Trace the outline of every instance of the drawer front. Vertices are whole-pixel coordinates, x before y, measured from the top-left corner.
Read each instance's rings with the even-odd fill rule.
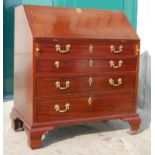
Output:
[[[105,72],[124,71],[136,71],[136,58],[126,59],[120,59],[122,58],[116,59],[91,59],[93,58],[87,59],[81,59],[74,58],[70,59],[57,59],[53,60],[49,59],[38,59],[37,62],[37,73],[42,73],[40,74],[47,73],[77,73],[94,72]]]
[[[71,94],[88,93],[92,92],[93,94],[102,93],[102,94],[110,92],[110,93],[123,92],[133,92],[135,88],[135,83],[136,75],[134,74],[130,74],[132,75],[104,75],[100,76],[80,77],[65,77],[47,78],[43,77],[37,78],[37,90],[36,88],[37,96],[40,97],[44,97],[60,95],[61,96],[67,94]]]
[[[37,113],[36,117],[38,122],[49,121],[63,120],[80,118],[89,117],[99,116],[110,115],[129,113],[133,111],[134,99],[134,95],[130,94],[127,95],[122,95],[106,96],[96,97],[92,96],[80,98],[65,98],[58,100],[41,100],[37,101],[36,105],[37,109]]]
[[[36,52],[40,52],[38,56],[43,58],[44,57],[52,58],[55,57],[66,57],[71,56],[75,57],[92,56],[114,56],[118,56],[135,55],[134,49],[135,51],[135,46],[133,42],[125,41],[80,41],[66,40],[63,40],[59,41],[54,41],[42,43],[37,43],[35,47]]]

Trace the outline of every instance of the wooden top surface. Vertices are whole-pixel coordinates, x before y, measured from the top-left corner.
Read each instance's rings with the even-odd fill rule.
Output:
[[[79,38],[88,39],[120,39],[135,40],[139,40],[139,38],[123,12],[119,11],[112,11],[102,10],[88,9],[66,8],[55,7],[43,6],[39,6],[25,5],[24,8],[26,12],[32,33],[33,37],[36,38],[72,38],[81,39]]]

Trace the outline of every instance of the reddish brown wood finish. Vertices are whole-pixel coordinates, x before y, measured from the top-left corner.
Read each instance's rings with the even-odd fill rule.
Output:
[[[17,131],[21,131],[25,129],[28,137],[28,143],[31,148],[36,148],[41,147],[42,143],[41,139],[42,135],[58,126],[94,122],[100,122],[115,119],[120,119],[128,122],[131,126],[131,132],[134,133],[139,130],[140,120],[139,116],[136,112],[137,106],[138,84],[139,60],[139,39],[137,35],[122,12],[85,9],[79,14],[76,9],[55,8],[51,7],[31,6],[21,6],[16,8],[15,19],[15,68],[14,72],[15,76],[15,84],[14,95],[15,93],[14,107],[11,113],[12,127]],[[71,44],[71,49],[66,53],[59,53],[54,46],[60,43],[61,50],[65,50],[66,44]],[[109,50],[111,45],[115,45],[116,51],[121,44],[124,50],[120,53],[115,53]],[[65,90],[59,90],[55,84],[56,80],[60,82],[61,87],[66,87],[66,81],[70,81],[70,86]],[[118,63],[121,59],[124,63],[118,68],[112,68],[108,62],[112,60],[117,67]],[[122,78],[122,84],[116,87],[109,84],[110,77],[114,80],[114,84],[118,84],[118,79]],[[64,110],[66,102],[70,104],[68,111],[59,112]],[[57,69],[54,62],[59,61],[60,65]],[[93,45],[93,51],[89,51],[89,45]],[[54,108],[56,104],[60,105],[60,110]],[[90,87],[89,78],[92,78],[92,83]],[[90,60],[93,61],[91,68],[90,64]],[[91,103],[87,101],[91,98]]]
[[[71,58],[69,59],[55,58],[55,60],[47,59],[41,59],[37,60],[37,69],[36,69],[39,74],[43,74],[54,73],[58,74],[63,73],[79,73],[88,72],[92,73],[103,72],[111,72],[116,71],[114,72],[121,71],[136,71],[136,58],[125,59],[119,58],[120,59],[113,58],[109,59],[111,58],[105,60],[105,59],[91,57],[86,59],[83,59]],[[120,60],[124,61],[121,67],[116,69],[111,67],[110,66],[110,62],[111,60],[115,62],[114,63],[117,67]],[[55,65],[55,64],[56,61],[59,61],[60,64],[58,69]],[[90,66],[90,61],[93,61],[92,66],[91,68]]]
[[[49,38],[69,38],[74,39],[72,38],[89,39],[115,39],[140,40],[130,23],[125,15],[120,11],[108,11],[89,9],[81,9],[81,13],[78,12],[76,8],[71,8],[67,10],[64,8],[46,7],[46,10],[44,7],[40,6],[35,7],[33,6],[25,6],[25,10],[28,18],[31,22],[30,21],[30,25],[34,38],[42,38],[40,39]]]
[[[99,96],[95,96],[91,93],[88,97],[78,98],[73,98],[63,97],[60,99],[37,100],[37,122],[54,121],[58,120],[59,121],[73,119],[88,117],[99,116],[110,115],[131,113],[133,111],[134,95],[130,93],[129,94],[117,95],[112,95],[114,96],[109,95],[103,96],[105,95]],[[63,113],[56,112],[55,108],[55,104],[59,104],[61,109],[65,109],[65,105],[66,103],[70,103],[70,108],[67,112]],[[89,105],[88,100],[90,96],[92,99],[92,101],[91,105]]]
[[[56,96],[58,95],[59,97],[63,95],[70,94],[72,95],[76,93],[76,94],[83,93],[91,93],[95,94],[99,93],[99,92],[103,94],[108,92],[112,93],[123,92],[134,92],[135,86],[135,79],[136,75],[135,74],[131,75],[117,74],[118,75],[107,75],[103,74],[102,76],[89,76],[83,77],[85,76],[79,77],[64,77],[48,78],[44,77],[40,78],[37,78],[37,86],[36,91],[37,97],[52,97],[53,95]],[[114,79],[115,83],[117,83],[118,78],[122,78],[122,82],[123,82],[120,86],[116,87],[113,86],[109,84],[109,80],[110,78]],[[55,83],[57,81],[59,81],[61,85],[61,87],[66,87],[66,81],[70,81],[70,87],[64,90],[57,89]],[[89,81],[91,77],[92,78],[92,82],[91,85],[90,85]]]
[[[128,55],[128,57],[131,56],[135,56],[134,49],[134,44],[136,44],[132,41],[122,40],[110,41],[112,40],[76,40],[58,39],[52,39],[54,40],[47,41],[37,42],[36,47],[40,49],[39,54],[39,58],[60,58],[60,55],[62,58],[66,58],[70,57],[73,58],[73,57],[77,58],[86,57],[98,57],[102,58],[108,57],[106,58],[112,57],[116,58],[120,56],[124,56]],[[62,50],[64,50],[66,45],[69,44],[71,45],[71,48],[69,52],[64,54],[62,54],[58,52],[56,52],[55,47],[58,43],[60,45]],[[117,48],[115,49],[118,50],[119,46],[122,45],[123,47],[123,52],[122,52],[118,54],[114,54],[114,53],[110,51],[110,46],[113,45]],[[89,46],[92,45],[93,47],[93,49],[91,53],[89,50]],[[80,55],[79,53],[80,50]]]

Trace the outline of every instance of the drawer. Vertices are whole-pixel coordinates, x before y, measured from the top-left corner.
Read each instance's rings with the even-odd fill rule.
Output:
[[[123,94],[125,95],[102,96],[94,97],[96,96],[91,96],[79,98],[70,98],[64,97],[63,99],[43,100],[38,100],[36,103],[36,117],[38,122],[51,121],[62,120],[91,117],[98,116],[111,115],[120,114],[124,114],[132,112],[134,109],[134,95],[132,94]]]
[[[134,50],[135,52],[135,46],[133,42],[129,41],[115,41],[117,40],[111,41],[93,41],[95,40],[85,41],[86,40],[81,41],[75,40],[76,41],[70,40],[58,40],[60,41],[43,42],[37,43],[35,48],[36,52],[39,52],[38,56],[44,58],[62,57],[64,58],[69,56],[74,57],[94,56],[118,56],[135,55]]]
[[[73,58],[71,59],[57,59],[53,60],[49,59],[38,59],[36,63],[37,63],[37,73],[42,73],[40,74],[47,73],[57,73],[55,74],[64,73],[73,73],[98,72],[104,72],[129,71],[136,71],[136,65],[137,61],[136,58],[120,59],[122,58],[116,59],[100,59],[102,58],[94,59],[93,58],[87,59],[81,59]]]
[[[119,74],[121,75],[109,75],[95,76],[85,77],[87,76],[81,77],[61,77],[49,78],[41,77],[37,78],[37,90],[36,88],[37,96],[39,97],[43,97],[54,96],[58,95],[60,96],[68,94],[70,95],[84,93],[88,93],[93,92],[93,94],[101,93],[102,94],[106,93],[127,92],[133,92],[135,87],[136,77],[136,75],[135,74],[123,75]],[[120,80],[121,78],[121,82]]]

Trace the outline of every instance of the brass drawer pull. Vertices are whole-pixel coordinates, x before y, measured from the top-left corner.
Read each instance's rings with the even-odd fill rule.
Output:
[[[56,112],[58,112],[63,113],[69,111],[70,107],[70,104],[68,103],[65,104],[65,109],[63,110],[60,109],[60,105],[56,104],[55,107]]]
[[[110,67],[115,68],[119,68],[123,65],[123,61],[121,60],[118,61],[118,65],[115,65],[115,62],[112,60],[109,61]]]
[[[56,51],[56,52],[63,53],[68,53],[70,51],[71,45],[69,44],[66,45],[66,50],[61,50],[61,46],[58,44],[55,45]]]
[[[121,85],[123,83],[121,78],[120,78],[117,80],[118,82],[116,85],[114,81],[111,77],[109,80],[109,84],[116,87]]]
[[[61,85],[59,81],[56,81],[55,84],[57,89],[64,90],[65,90],[70,87],[70,81],[66,81],[66,86],[65,87],[61,87]]]
[[[93,60],[91,58],[89,62],[89,67],[92,68],[93,64]]]
[[[40,54],[40,48],[36,47],[38,48],[35,48],[35,49],[36,53],[35,51],[37,58]]]
[[[91,78],[90,76],[88,82],[90,86],[92,86],[93,80],[92,76]]]
[[[59,61],[55,61],[55,65],[57,69],[59,68],[60,64],[60,62]]]
[[[91,43],[89,46],[89,52],[92,53],[93,51],[93,45]]]
[[[88,103],[90,107],[92,104],[92,100],[93,102],[92,97],[89,97],[88,99]]]
[[[119,50],[117,51],[115,50],[115,46],[114,45],[110,45],[110,51],[117,54],[123,52],[123,46],[121,45],[119,46]]]

